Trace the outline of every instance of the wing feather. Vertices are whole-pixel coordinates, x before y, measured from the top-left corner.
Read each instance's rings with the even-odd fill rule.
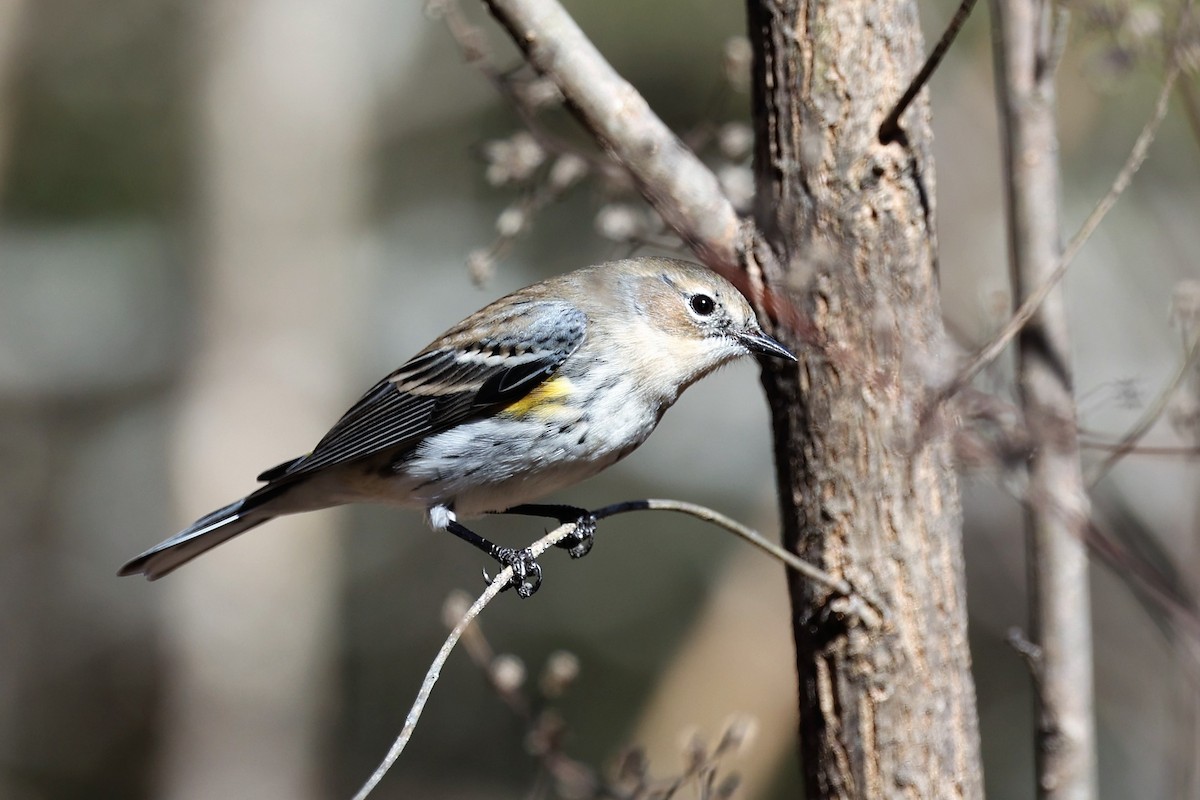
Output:
[[[309,455],[285,463],[260,475],[260,480],[272,481],[306,474],[325,467],[353,461],[384,452],[402,452],[427,437],[493,409],[518,401],[556,372],[565,360],[583,343],[587,317],[575,307],[559,300],[523,304],[523,314],[506,319],[502,335],[471,337],[471,330],[461,326],[446,337],[451,344],[427,348],[363,395],[328,432]],[[487,321],[482,313],[464,322]]]

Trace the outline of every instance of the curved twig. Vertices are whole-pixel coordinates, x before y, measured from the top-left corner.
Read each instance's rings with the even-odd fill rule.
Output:
[[[403,751],[412,735],[430,695],[451,652],[468,627],[483,610],[512,580],[513,572],[511,567],[505,567],[494,577],[485,590],[466,612],[450,633],[430,665],[400,733],[381,763],[362,787],[354,796],[353,800],[364,800],[389,770]],[[535,558],[570,534],[575,529],[575,523],[566,523],[553,530],[528,547]]]
[[[641,510],[670,511],[686,514],[726,529],[762,550],[799,574],[840,594],[848,596],[854,593],[853,587],[845,579],[838,578],[807,562],[767,539],[755,530],[709,508],[688,502],[665,499],[646,499],[613,504],[592,512],[597,520],[618,514]]]
[[[855,598],[853,587],[846,581],[836,577],[804,561],[768,540],[756,531],[714,510],[692,503],[661,499],[647,499],[612,504],[590,513],[597,520],[633,511],[649,510],[670,511],[686,514],[711,523],[734,533],[806,577],[829,588],[837,594]],[[512,567],[506,567],[495,576],[481,595],[467,610],[452,630],[434,658],[423,680],[400,733],[378,767],[355,795],[353,800],[365,800],[397,760],[409,742],[431,693],[450,654],[471,624],[512,579]],[[535,559],[571,534],[577,523],[570,522],[559,526],[528,547]],[[864,618],[866,624],[879,623],[882,614],[864,600],[855,605],[854,611]]]

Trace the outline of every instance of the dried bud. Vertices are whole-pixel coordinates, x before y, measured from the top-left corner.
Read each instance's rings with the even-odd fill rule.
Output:
[[[525,739],[525,745],[527,750],[531,755],[540,756],[559,750],[566,733],[566,722],[552,710],[546,710],[539,714],[530,728]]]
[[[547,154],[534,137],[526,131],[519,131],[509,138],[489,141],[483,147],[484,158],[488,162],[484,178],[492,185],[497,186],[513,183],[522,183],[528,181],[545,160]]]
[[[1162,13],[1160,8],[1155,5],[1147,4],[1143,4],[1131,7],[1124,20],[1123,30],[1137,43],[1159,38],[1162,27]]]
[[[465,593],[461,591],[454,591],[449,594],[444,602],[442,610],[443,622],[448,628],[453,628],[459,624],[472,605],[472,599]]]
[[[1173,393],[1167,408],[1167,415],[1168,421],[1174,431],[1181,437],[1196,443],[1200,443],[1200,399],[1197,395],[1197,391],[1200,387],[1196,386],[1200,381],[1193,381],[1193,385],[1182,385]]]
[[[1200,330],[1200,280],[1189,279],[1178,282],[1172,292],[1170,311],[1171,320],[1188,337],[1194,336],[1196,331]]]
[[[632,745],[619,754],[614,771],[617,781],[623,781],[640,782],[646,779],[648,772],[648,762],[644,749]]]
[[[741,122],[733,122],[722,125],[718,132],[717,138],[720,151],[725,158],[736,161],[741,161],[749,156],[754,142],[754,134],[750,126]]]
[[[480,286],[491,280],[495,270],[495,262],[490,250],[480,248],[470,252],[466,261],[469,277],[475,285]]]
[[[742,36],[735,36],[726,40],[724,48],[724,70],[726,79],[734,89],[740,92],[748,92],[750,84],[750,73],[752,58],[752,49],[748,37]]]
[[[580,671],[580,661],[574,654],[566,651],[555,651],[547,660],[540,682],[540,687],[543,695],[549,698],[555,698],[561,696],[576,680]]]
[[[494,686],[500,691],[507,694],[517,691],[523,686],[526,676],[526,670],[522,661],[515,656],[506,654],[495,657],[491,663],[489,669],[489,676]]]
[[[750,715],[740,714],[731,717],[727,720],[717,747],[717,753],[736,752],[753,740],[757,733],[758,721]]]
[[[552,80],[542,77],[535,79],[518,83],[516,89],[522,103],[529,108],[535,110],[550,106],[562,104],[563,96],[558,86]]]
[[[513,238],[522,231],[526,224],[528,217],[525,211],[521,207],[511,206],[501,212],[496,221],[496,229],[500,236],[506,238]]]
[[[563,800],[589,800],[598,796],[597,778],[589,768],[579,762],[568,759],[562,759],[554,763],[553,776],[558,795]]]
[[[750,168],[745,166],[725,165],[717,169],[718,181],[724,193],[738,213],[747,213],[752,207],[755,191],[755,183],[753,174]]]
[[[510,141],[515,159],[520,168],[520,174],[525,177],[529,175],[545,161],[546,155],[545,151],[533,136],[528,131],[520,131],[512,136]]]
[[[635,208],[629,205],[613,203],[602,207],[596,216],[596,228],[602,236],[613,241],[624,242],[638,238],[646,232],[646,222],[644,216]]]
[[[576,155],[567,153],[557,158],[551,167],[548,180],[550,188],[554,191],[561,192],[573,185],[587,175],[588,165],[584,159]]]
[[[692,775],[699,771],[704,765],[708,757],[706,745],[701,737],[698,729],[693,728],[685,731],[681,737],[682,743],[681,753],[683,761],[685,775]]]

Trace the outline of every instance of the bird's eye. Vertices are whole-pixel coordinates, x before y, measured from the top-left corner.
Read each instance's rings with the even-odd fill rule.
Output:
[[[691,297],[689,303],[692,310],[697,314],[701,316],[708,316],[712,314],[716,307],[715,301],[709,296],[705,294],[696,294]]]

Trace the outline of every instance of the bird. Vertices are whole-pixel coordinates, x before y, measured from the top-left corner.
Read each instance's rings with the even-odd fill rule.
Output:
[[[275,517],[353,503],[380,504],[423,511],[428,525],[467,541],[514,571],[510,585],[526,598],[540,587],[543,571],[529,551],[497,546],[461,522],[490,513],[525,514],[577,523],[574,534],[561,544],[576,558],[590,550],[596,521],[584,510],[570,505],[542,505],[531,502],[591,477],[630,454],[648,438],[664,414],[686,388],[724,364],[746,355],[796,360],[788,349],[763,331],[748,300],[727,280],[699,264],[646,256],[585,267],[528,286],[491,303],[454,326],[366,392],[307,453],[260,473],[261,487],[210,514],[127,562],[117,574],[159,579],[212,548]]]

